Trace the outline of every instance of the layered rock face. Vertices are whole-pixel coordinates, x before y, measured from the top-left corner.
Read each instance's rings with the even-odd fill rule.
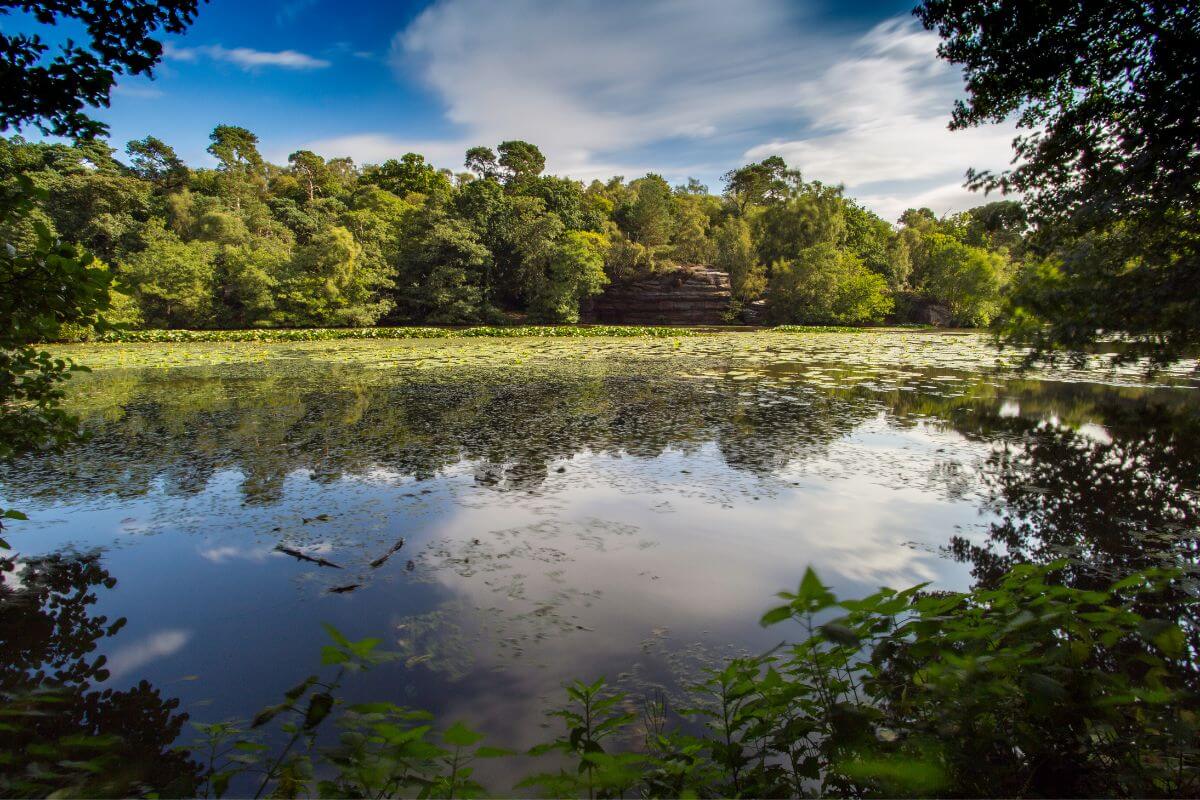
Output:
[[[671,271],[657,274],[629,283],[609,285],[602,294],[592,299],[590,308],[584,308],[584,320],[592,322],[610,324],[670,324],[715,325],[722,324],[732,298],[728,273],[698,265],[683,265]]]

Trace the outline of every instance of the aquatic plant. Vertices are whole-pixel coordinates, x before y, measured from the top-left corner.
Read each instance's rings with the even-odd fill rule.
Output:
[[[462,328],[417,327],[339,328],[255,329],[225,330],[116,330],[97,334],[95,342],[150,342],[173,343],[219,342],[289,342],[349,339],[429,339],[482,337],[497,338],[541,337],[674,337],[699,335],[705,331],[696,328],[653,326],[565,326],[486,326]]]

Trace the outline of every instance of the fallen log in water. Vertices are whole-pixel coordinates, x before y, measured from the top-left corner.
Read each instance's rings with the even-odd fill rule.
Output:
[[[391,556],[402,548],[405,543],[404,538],[400,538],[387,552],[369,563],[370,568],[377,568],[386,562]]]
[[[299,560],[339,569],[343,568],[337,564],[320,557],[316,557],[306,554],[301,551],[278,543],[274,549]]]

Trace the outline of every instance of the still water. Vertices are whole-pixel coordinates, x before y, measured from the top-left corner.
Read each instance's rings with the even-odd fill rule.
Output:
[[[91,440],[61,456],[30,459],[0,474],[0,505],[21,508],[31,520],[10,526],[7,538],[24,561],[55,553],[91,556],[75,587],[93,598],[79,604],[81,618],[107,619],[87,629],[86,657],[107,656],[105,688],[125,689],[145,680],[193,722],[248,718],[318,666],[326,621],[353,638],[376,636],[402,657],[349,682],[348,700],[387,699],[471,723],[515,749],[547,739],[545,712],[567,679],[601,677],[638,695],[657,688],[674,697],[706,667],[735,654],[766,651],[790,632],[756,625],[777,590],[792,588],[809,564],[843,598],[928,581],[936,588],[964,589],[1016,558],[1043,560],[1074,553],[1113,573],[1146,560],[1194,558],[1200,511],[1200,406],[1192,363],[1156,377],[1095,367],[1015,373],[981,335],[882,331],[867,334],[730,334],[672,339],[550,339],[67,347],[67,354],[96,370],[72,380],[70,406],[83,417]],[[29,635],[6,611],[5,672],[29,668]],[[19,587],[21,570],[3,580]]]

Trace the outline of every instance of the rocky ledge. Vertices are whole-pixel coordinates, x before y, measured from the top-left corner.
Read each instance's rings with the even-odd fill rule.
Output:
[[[670,324],[715,325],[724,323],[732,299],[729,276],[724,272],[699,265],[683,265],[669,271],[654,274],[632,282],[611,284],[584,309],[584,319],[591,322],[611,324]]]

